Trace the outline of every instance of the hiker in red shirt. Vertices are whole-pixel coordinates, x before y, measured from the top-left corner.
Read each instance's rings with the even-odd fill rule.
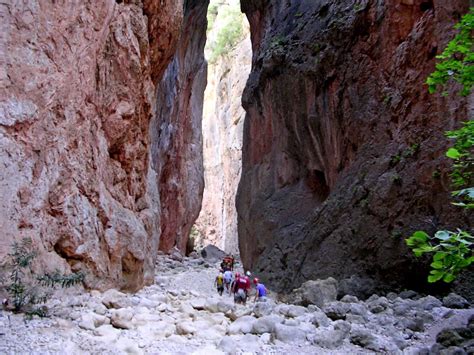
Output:
[[[232,290],[234,293],[234,302],[237,303],[241,303],[245,305],[250,287],[250,282],[244,277],[240,276],[240,274],[236,273],[235,281],[234,281]]]

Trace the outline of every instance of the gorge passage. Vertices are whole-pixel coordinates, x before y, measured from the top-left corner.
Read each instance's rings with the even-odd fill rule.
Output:
[[[241,177],[236,200],[239,250],[245,268],[257,272],[266,285],[277,291],[288,291],[311,279],[333,277],[354,290],[361,284],[371,286],[371,291],[426,287],[427,260],[414,259],[403,239],[419,229],[432,233],[441,228],[472,227],[472,217],[450,204],[449,161],[443,156],[448,144],[443,131],[456,128],[473,108],[469,98],[428,94],[424,82],[434,68],[435,58],[454,35],[453,25],[468,11],[468,1],[459,0],[442,3],[427,0],[295,1],[241,0],[241,8],[249,20],[252,51],[252,68],[241,100],[246,113],[243,129]],[[191,228],[199,215],[204,187],[201,121],[207,70],[204,54],[208,0],[124,1],[62,2],[12,1],[0,4],[2,30],[0,84],[0,224],[2,228],[0,259],[6,260],[12,241],[31,237],[42,265],[51,270],[84,271],[88,288],[104,290],[112,287],[133,292],[153,283],[158,250],[169,252],[175,247],[185,253]]]

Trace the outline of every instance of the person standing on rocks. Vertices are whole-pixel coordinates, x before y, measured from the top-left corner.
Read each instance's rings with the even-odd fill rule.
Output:
[[[224,276],[222,272],[219,272],[219,273],[215,280],[215,286],[217,286],[217,292],[218,292],[220,296],[222,296],[224,289]]]
[[[232,254],[232,256],[228,255],[226,255],[223,260],[221,264],[221,268],[225,269],[223,270],[225,271],[229,270],[233,271],[234,263],[234,258]]]
[[[260,301],[258,302],[266,302],[267,300],[267,291],[265,287],[262,283],[260,283],[258,278],[254,278],[253,282],[254,282],[256,288],[256,292],[254,300],[254,302]]]
[[[240,273],[236,271],[235,276],[231,284],[230,289],[231,289],[231,293],[235,296],[236,290],[237,292],[236,287],[237,281],[240,277]]]
[[[231,270],[226,270],[224,273],[224,282],[225,288],[228,294],[230,295],[231,291],[231,285],[233,277],[233,274]]]
[[[241,277],[239,273],[236,273],[236,276],[233,285],[232,290],[234,294],[234,303],[246,304],[247,297],[248,295],[247,291],[249,284],[247,287],[247,282],[246,278],[242,276]]]

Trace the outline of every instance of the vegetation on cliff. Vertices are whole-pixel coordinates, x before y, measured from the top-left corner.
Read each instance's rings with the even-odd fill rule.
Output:
[[[431,265],[432,269],[428,278],[429,283],[441,280],[445,282],[452,282],[461,271],[474,263],[474,255],[473,251],[474,237],[470,232],[459,229],[455,232],[446,230],[439,230],[432,238],[425,231],[417,231],[406,240],[407,245],[411,248],[416,256],[420,256],[426,253],[432,253],[433,257]],[[474,18],[474,7],[469,11],[455,27],[459,32],[442,53],[437,58],[441,60],[436,66],[436,70],[428,77],[427,82],[430,93],[436,92],[439,87],[444,87],[451,81],[461,84],[460,95],[465,96],[470,95],[474,81],[474,59],[473,44]],[[474,120],[468,119],[460,129],[446,132],[446,136],[455,140],[453,145],[445,154],[454,161],[451,175],[453,187],[457,189],[451,193],[456,201],[453,204],[469,210],[474,209]]]
[[[227,54],[242,40],[244,35],[243,22],[244,16],[240,11],[240,6],[238,2],[232,1],[223,2],[211,1],[208,10],[208,40],[206,46],[206,52],[208,59],[211,63],[215,62],[218,58]]]

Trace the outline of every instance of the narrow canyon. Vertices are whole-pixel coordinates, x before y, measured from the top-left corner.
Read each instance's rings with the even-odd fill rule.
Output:
[[[238,258],[240,268],[257,276],[278,299],[304,308],[309,305],[293,296],[315,282],[337,283],[337,298],[369,308],[377,300],[392,317],[399,307],[415,307],[418,313],[451,304],[433,301],[427,293],[443,297],[454,291],[468,304],[474,301],[474,271],[471,264],[453,283],[427,283],[431,257],[415,257],[405,239],[419,229],[432,236],[439,230],[463,230],[473,234],[473,211],[452,204],[452,161],[445,153],[453,143],[444,132],[457,129],[474,114],[474,95],[458,96],[459,84],[448,84],[444,92],[428,93],[426,82],[449,41],[459,32],[454,26],[470,11],[469,1],[399,0],[125,0],[77,1],[9,0],[0,2],[0,237],[0,297],[7,297],[12,245],[29,239],[35,252],[34,271],[84,274],[82,292],[118,292],[132,306],[135,298],[161,291],[160,311],[198,318],[183,302],[198,297],[188,290],[168,296],[165,287],[178,287],[172,280],[173,273],[198,268],[207,276],[203,282],[212,283],[211,270],[220,260],[200,260],[199,252],[210,244]],[[297,315],[275,306],[287,321],[284,326],[309,322],[306,309]],[[232,321],[216,321],[224,335],[230,322],[252,314],[227,310],[220,312]],[[399,301],[394,293],[414,289],[413,301]],[[345,325],[331,323],[332,332],[350,334]],[[428,334],[410,339],[406,347],[431,339]],[[425,323],[445,320],[442,310]],[[192,308],[216,314],[208,304]],[[269,332],[267,345],[277,337],[275,326]],[[381,301],[371,295],[392,295]],[[378,351],[391,351],[393,342]],[[464,321],[467,313],[454,315]]]
[[[474,331],[473,181],[472,166],[474,97],[472,93],[473,2],[465,0],[106,0],[97,1],[9,0],[0,2],[0,241],[0,353],[203,354],[291,353],[310,354],[473,354]],[[450,68],[439,55],[448,47]],[[438,83],[443,89],[429,93]]]

